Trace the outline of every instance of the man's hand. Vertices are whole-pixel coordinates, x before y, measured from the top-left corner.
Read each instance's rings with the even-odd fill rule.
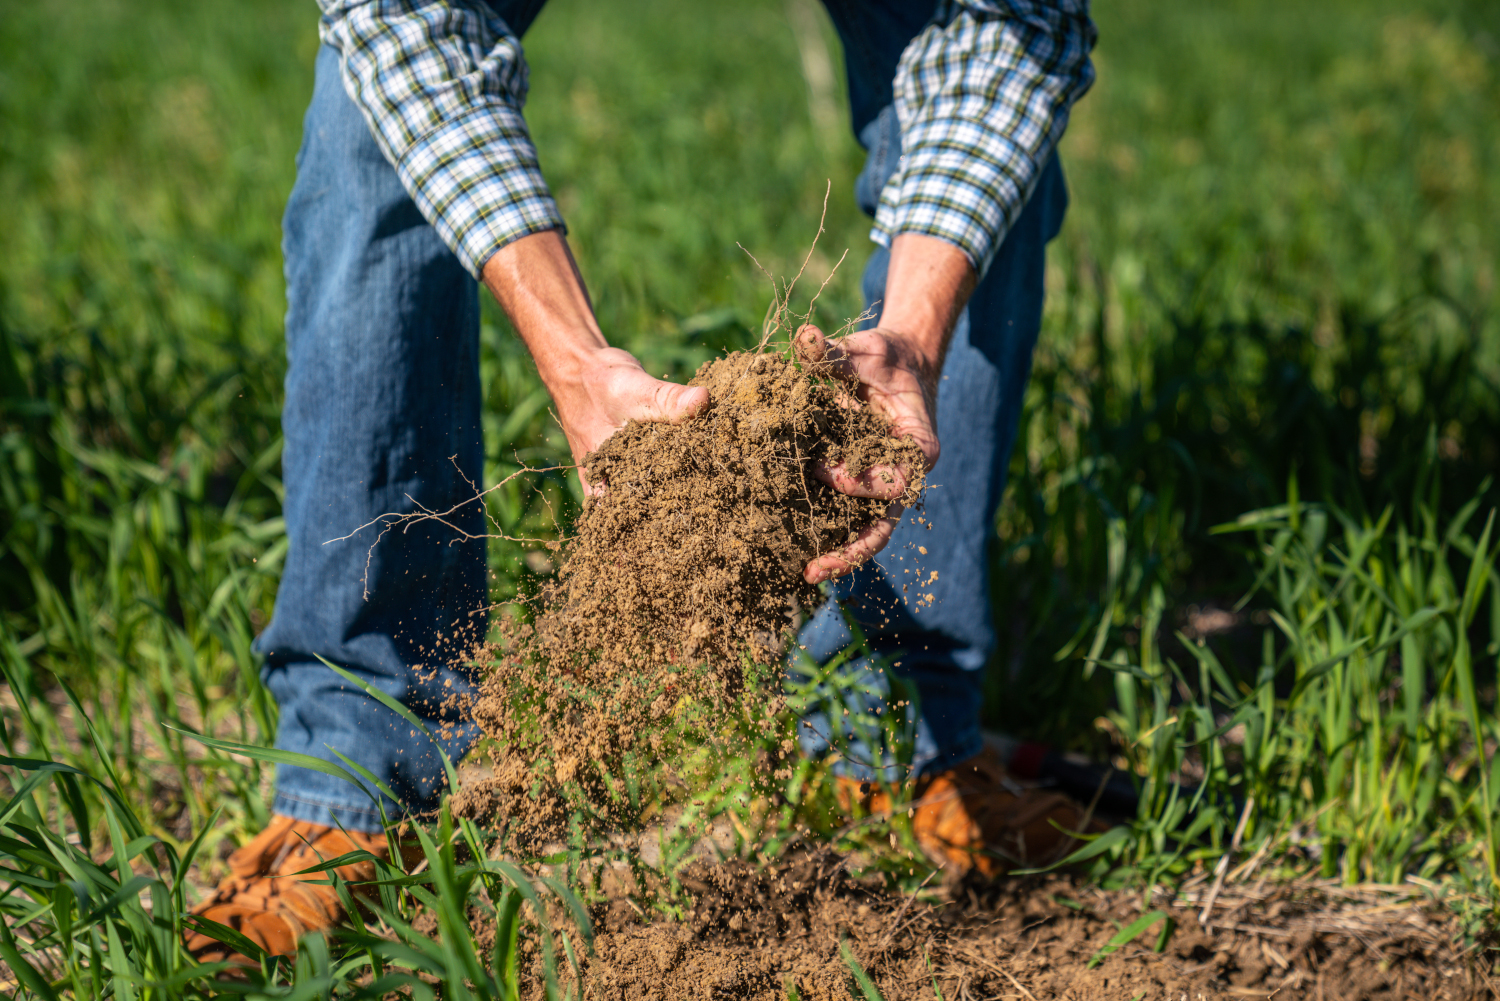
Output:
[[[582,470],[584,457],[630,419],[676,423],[692,417],[708,403],[708,390],[659,380],[648,375],[632,354],[608,345],[598,326],[581,276],[561,231],[549,230],[518,239],[493,254],[483,267],[483,281],[498,300],[532,354],[543,381],[552,396],[585,490],[594,493]]]
[[[886,284],[886,299],[879,326],[832,343],[815,326],[804,326],[795,337],[798,353],[805,361],[830,363],[833,372],[850,383],[856,396],[891,421],[893,436],[910,436],[924,453],[927,471],[935,466],[940,452],[936,426],[937,387],[951,332],[978,278],[966,255],[952,244],[927,236],[903,233],[893,240]],[[841,465],[814,471],[821,479],[848,495],[892,500],[885,517],[862,530],[851,543],[813,559],[803,571],[808,583],[819,583],[854,570],[889,543],[903,509],[894,499],[905,493],[913,471],[876,466],[852,478]]]
[[[587,353],[576,367],[576,377],[560,380],[554,378],[556,389],[549,384],[564,431],[586,491],[593,494],[600,485],[588,483],[583,470],[584,457],[629,420],[679,423],[695,415],[708,401],[708,390],[702,387],[690,387],[650,377],[630,353],[621,349],[605,347]]]
[[[911,437],[923,451],[927,471],[938,461],[939,445],[935,425],[937,375],[900,334],[879,328],[855,333],[831,343],[818,328],[807,324],[798,331],[795,344],[799,355],[805,362],[825,364],[832,373],[850,384],[853,394],[891,422],[893,437]],[[842,464],[814,467],[815,476],[846,495],[891,500],[886,516],[861,530],[854,540],[837,550],[817,557],[804,570],[804,578],[811,584],[835,577],[863,563],[887,545],[903,509],[896,499],[904,495],[915,471],[899,467],[876,466],[852,477]]]

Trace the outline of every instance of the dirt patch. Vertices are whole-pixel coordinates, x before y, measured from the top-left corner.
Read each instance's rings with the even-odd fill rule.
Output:
[[[1487,965],[1459,946],[1454,914],[1412,887],[1343,888],[1331,883],[1289,883],[1219,898],[1221,919],[1200,927],[1197,892],[1155,895],[1146,908],[1139,892],[1106,892],[1073,877],[1051,876],[939,888],[920,902],[848,876],[836,857],[825,853],[759,872],[741,865],[689,870],[682,882],[696,897],[689,921],[643,923],[632,909],[608,908],[585,971],[584,997],[590,1001],[702,1001],[733,998],[785,1001],[792,986],[804,1001],[842,1001],[863,995],[841,950],[846,946],[886,1001],[978,1001],[983,998],[1188,1000],[1254,998],[1363,999],[1492,997]],[[1154,910],[1163,917],[1132,941],[1100,956],[1119,931]]]
[[[776,352],[739,352],[705,365],[689,384],[708,387],[710,400],[704,412],[680,425],[630,422],[587,458],[589,480],[607,484],[606,493],[588,502],[576,535],[568,542],[556,585],[534,602],[534,619],[487,653],[486,682],[470,713],[496,741],[491,777],[460,790],[454,808],[480,820],[503,818],[520,843],[553,840],[578,822],[604,829],[626,827],[652,797],[638,785],[684,741],[698,747],[734,723],[769,729],[776,715],[782,647],[799,611],[817,603],[820,593],[801,576],[804,565],[888,513],[888,502],[840,494],[817,478],[816,469],[844,462],[852,476],[880,466],[903,466],[916,473],[902,500],[909,505],[921,495],[923,455],[913,441],[892,439],[887,420],[850,397],[845,386]]]

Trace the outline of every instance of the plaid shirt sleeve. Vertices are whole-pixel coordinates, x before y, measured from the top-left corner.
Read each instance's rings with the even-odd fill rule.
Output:
[[[368,122],[376,140],[425,218],[476,278],[488,258],[502,246],[525,235],[564,225],[544,180],[522,112],[528,87],[527,68],[518,38],[481,0],[321,0],[320,39],[342,52],[343,84]]]
[[[942,0],[933,22],[904,50],[895,78],[895,108],[902,132],[902,159],[882,193],[871,238],[887,246],[896,233],[920,233],[944,239],[963,250],[982,276],[1021,211],[1066,126],[1071,106],[1089,87],[1095,78],[1089,55],[1096,37],[1086,0]]]

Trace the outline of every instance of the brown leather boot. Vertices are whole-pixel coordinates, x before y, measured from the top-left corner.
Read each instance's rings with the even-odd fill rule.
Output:
[[[220,884],[214,896],[191,912],[241,932],[272,955],[294,956],[301,935],[333,926],[345,918],[344,908],[326,872],[291,874],[353,851],[364,850],[381,859],[390,857],[386,836],[350,832],[274,814],[266,830],[228,857],[231,875]],[[187,933],[184,944],[195,957],[206,962],[225,961],[253,965],[251,960],[209,936],[195,931]],[[368,881],[376,877],[376,866],[364,860],[336,868],[338,875],[347,881]]]
[[[1051,865],[1082,844],[1059,829],[1097,834],[1107,828],[1100,821],[1085,817],[1084,809],[1061,793],[1021,787],[1009,779],[995,752],[988,749],[951,769],[918,779],[911,790],[912,829],[920,845],[936,864],[963,873],[972,870],[992,879],[1013,869]],[[838,799],[847,811],[858,800],[869,814],[892,810],[891,797],[877,785],[839,778]]]

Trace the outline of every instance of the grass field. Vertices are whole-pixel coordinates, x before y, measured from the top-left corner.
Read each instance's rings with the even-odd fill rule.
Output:
[[[1143,812],[1094,864],[1100,880],[1170,880],[1219,855],[1242,813],[1250,840],[1287,848],[1288,869],[1395,883],[1410,873],[1498,900],[1496,658],[1500,645],[1493,479],[1500,452],[1500,17],[1488,2],[1121,2],[1099,5],[1098,79],[1063,143],[1073,207],[1049,258],[1045,328],[994,554],[1002,648],[990,673],[992,726],[1113,757],[1141,781]],[[109,967],[117,997],[182,997],[188,969],[150,913],[179,912],[188,873],[265,820],[268,767],[191,741],[184,729],[256,745],[274,731],[275,708],[259,684],[249,640],[268,620],[282,554],[278,419],[283,371],[279,231],[316,50],[316,9],[306,1],[52,0],[8,7],[0,27],[0,693],[8,804],[0,809],[0,851],[14,876],[1,897],[0,956],[11,970],[41,951],[57,991],[86,997]],[[718,5],[552,1],[526,40],[532,71],[528,117],[608,336],[679,378],[759,327],[768,291],[737,242],[777,273],[796,270],[831,181],[828,229],[811,269],[819,279],[851,248],[819,306],[824,317],[854,316],[868,226],[850,192],[861,154],[844,125],[836,41],[809,0]],[[482,333],[488,482],[565,451],[530,363],[491,304]],[[302,960],[299,984],[342,982],[391,958],[356,938]],[[479,881],[522,894],[520,874],[468,871],[434,845],[431,893],[463,896]],[[493,513],[514,536],[549,530],[544,508],[520,485],[493,497]],[[497,598],[535,584],[517,546],[494,544]],[[161,879],[108,862],[144,852],[160,838]],[[1200,782],[1192,826],[1169,778]],[[84,911],[131,884],[113,910]]]

